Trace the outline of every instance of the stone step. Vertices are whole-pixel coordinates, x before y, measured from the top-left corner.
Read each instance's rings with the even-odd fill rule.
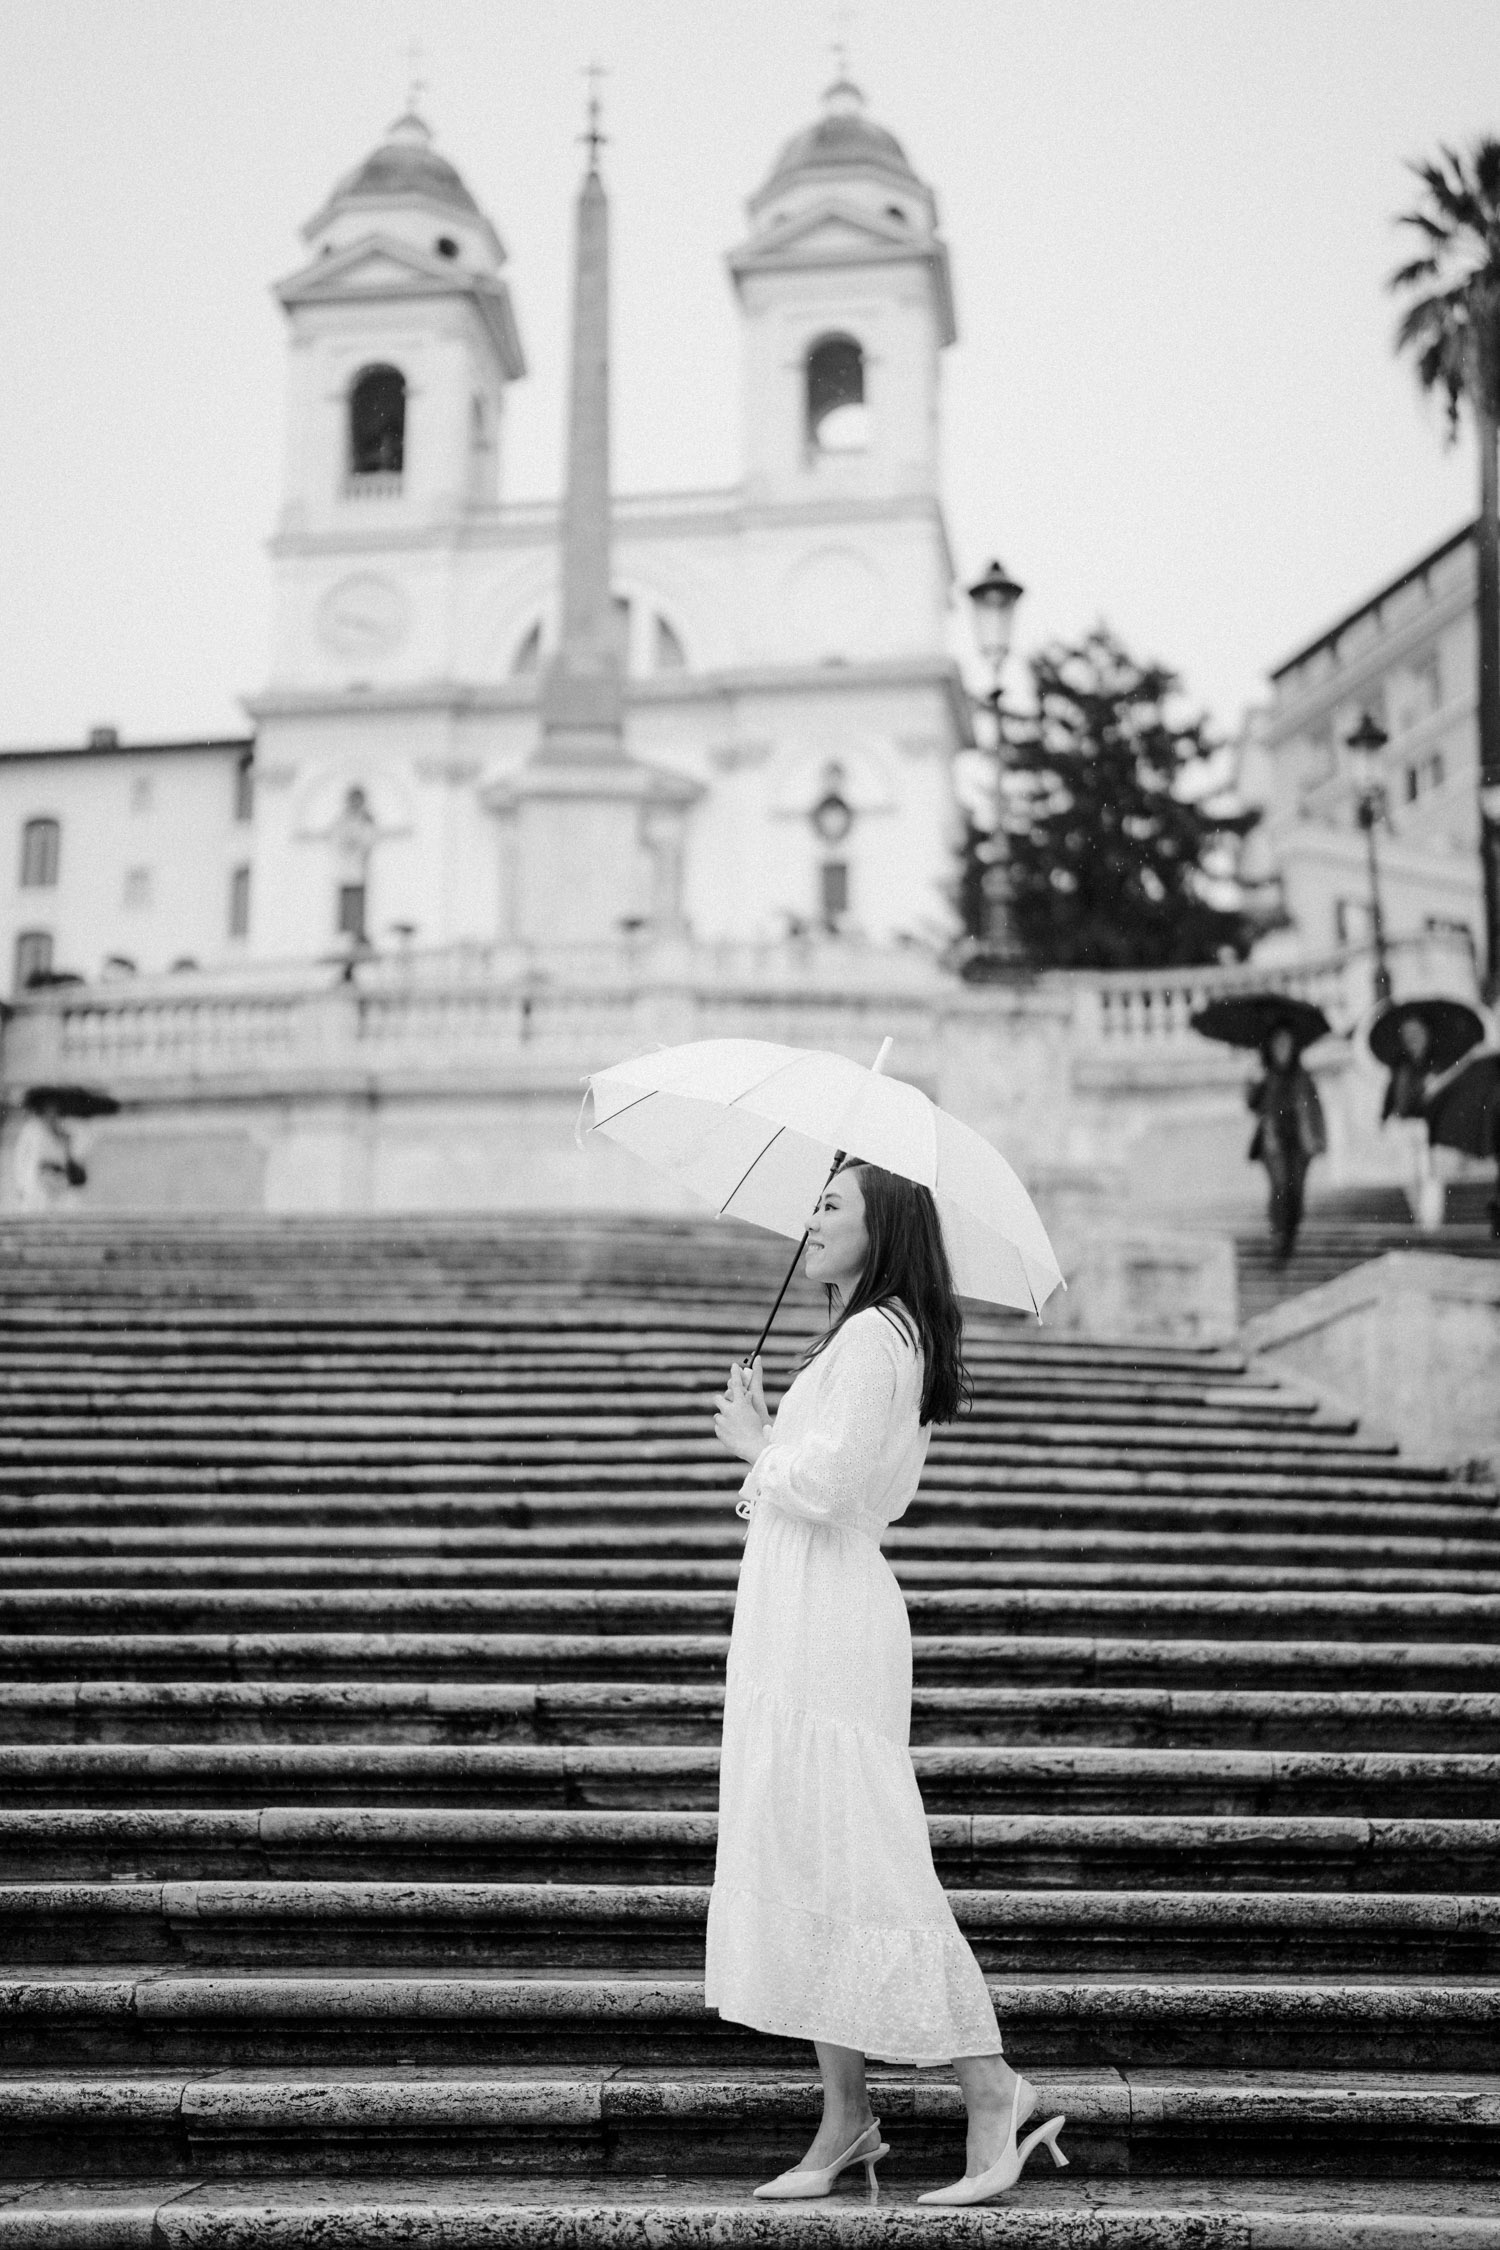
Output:
[[[63,1494],[0,1496],[0,1539],[6,1552],[124,1551],[127,1544],[189,1552],[224,1534],[229,1544],[289,1527],[308,1536],[421,1536],[437,1532],[632,1527],[649,1537],[665,1526],[726,1523],[725,1492],[660,1487],[627,1493],[593,1490],[392,1494],[372,1491],[308,1495],[224,1493]],[[1500,1534],[1500,1504],[1485,1490],[1381,1500],[1340,1500],[1318,1490],[1304,1498],[1034,1491],[1006,1480],[988,1489],[922,1491],[891,1532],[1039,1525],[1086,1533],[1119,1528],[1138,1533],[1167,1530],[1222,1534],[1277,1531],[1349,1536],[1490,1538]]]
[[[454,1977],[366,1973],[267,1975],[60,1966],[0,1975],[7,2069],[284,2067],[302,2062],[571,2064],[583,2061],[632,2066],[733,2063],[769,2074],[806,2066],[807,2045],[746,2030],[705,2011],[701,1979],[669,1976],[509,1976],[475,1969]],[[1493,2066],[1500,2029],[1500,1981],[1385,1978],[1368,1980],[1128,1978],[1086,1980],[989,1978],[998,2020],[1015,2051],[1039,2067],[1255,2069],[1273,2052],[1285,2069],[1485,2070]]]
[[[697,1526],[635,1538],[615,1527],[592,1538],[587,1530],[369,1537],[353,1553],[348,1535],[274,1533],[174,1549],[171,1542],[112,1549],[106,1537],[90,1552],[36,1551],[29,1541],[0,1552],[0,1588],[152,1588],[404,1586],[413,1588],[735,1586],[743,1543],[742,1529],[726,1506],[723,1527]],[[1052,1532],[1027,1526],[1008,1532],[895,1530],[884,1547],[902,1585],[1039,1586],[1360,1587],[1500,1594],[1500,1543],[1274,1535]]]
[[[479,1802],[508,1807],[710,1809],[717,1799],[718,1754],[716,1746],[472,1746],[348,1743],[192,1744],[0,1744],[0,1801],[20,1806],[240,1806],[270,1798],[303,1804],[470,1805]],[[1317,1752],[1242,1749],[918,1748],[912,1762],[929,1811],[1179,1813],[1234,1815],[1320,1813],[1384,1819],[1500,1817],[1500,1757],[1465,1753]]]
[[[459,2175],[438,2172],[347,2178],[306,2168],[298,2179],[185,2184],[180,2173],[156,2179],[18,2182],[0,2204],[0,2250],[398,2250],[640,2250],[702,2250],[707,2243],[732,2250],[952,2250],[952,2246],[1002,2243],[1032,2250],[1341,2250],[1500,2250],[1491,2185],[1448,2180],[1324,2179],[1290,2176],[1281,2150],[1276,2177],[1219,2178],[1026,2176],[1005,2205],[972,2212],[920,2208],[914,2198],[936,2178],[897,2173],[872,2211],[852,2185],[824,2205],[753,2202],[745,2179],[570,2176],[568,2172]]]
[[[0,1633],[360,1630],[365,1631],[552,1632],[593,1635],[728,1632],[732,1619],[732,1589],[581,1590],[571,1589],[191,1588],[0,1590]],[[1296,1636],[1350,1641],[1439,1640],[1500,1647],[1500,1594],[1287,1588],[1274,1591],[1101,1586],[961,1589],[915,1586],[905,1596],[915,1634],[1085,1634],[1283,1642]]]
[[[204,1879],[306,1881],[708,1882],[713,1875],[717,1820],[712,1811],[450,1809],[262,1803],[244,1808],[0,1809],[0,1880],[122,1883]],[[928,1814],[929,1838],[939,1876],[950,1889],[1008,1886],[1194,1890],[1210,1879],[1226,1889],[1298,1887],[1309,1892],[1492,1893],[1500,1857],[1500,1819],[1372,1819],[1357,1815],[1105,1815],[1070,1812],[1026,1815]]]
[[[462,2066],[403,2074],[376,2067],[221,2073],[204,2078],[154,2072],[0,2075],[0,2163],[11,2180],[66,2166],[89,2178],[163,2173],[253,2180],[331,2163],[349,2175],[388,2172],[394,2157],[438,2172],[559,2174],[608,2180],[716,2170],[749,2185],[785,2167],[813,2132],[820,2109],[816,2081],[805,2070],[759,2083],[735,2072],[619,2069],[580,2074]],[[1065,2154],[1080,2180],[1167,2177],[1190,2167],[1204,2179],[1234,2179],[1295,2160],[1306,2175],[1358,2168],[1388,2180],[1454,2177],[1492,2181],[1500,2170],[1500,2078],[1475,2074],[1073,2069],[1038,2071],[1039,2116],[1066,2115]],[[886,2068],[871,2074],[871,2091],[891,2153],[880,2169],[886,2197],[944,2183],[963,2171],[963,2107],[954,2082]],[[855,2208],[852,2182],[834,2208]]]
[[[390,1589],[400,1589],[407,1606],[428,1598],[451,1598],[467,1616],[469,1602],[499,1599],[507,1592],[543,1600],[549,1592],[667,1598],[733,1594],[739,1564],[733,1558],[594,1560],[563,1558],[463,1560],[338,1556],[180,1563],[165,1559],[0,1560],[0,1605],[76,1595],[146,1601],[155,1593],[205,1604],[226,1593],[258,1605],[303,1594],[317,1601],[353,1591],[376,1613],[385,1612]],[[1036,1591],[1064,1598],[1070,1590],[1244,1597],[1371,1596],[1485,1599],[1500,1595],[1500,1572],[1467,1567],[1441,1568],[1236,1562],[1200,1563],[1049,1560],[1046,1554],[998,1560],[897,1555],[892,1558],[897,1579],[910,1598],[926,1588],[947,1593],[959,1577],[977,1594]],[[264,1618],[263,1605],[249,1613]]]
[[[712,1388],[722,1388],[722,1368],[665,1391],[657,1381],[578,1378],[571,1387],[473,1377],[457,1388],[433,1379],[419,1387],[369,1378],[289,1382],[276,1371],[238,1389],[195,1382],[145,1383],[122,1376],[114,1386],[62,1381],[57,1371],[42,1371],[22,1382],[12,1374],[0,1382],[9,1428],[67,1436],[102,1418],[132,1437],[161,1428],[220,1429],[253,1414],[269,1428],[340,1428],[390,1422],[519,1434],[554,1428],[560,1417],[600,1432],[648,1427],[662,1433],[701,1433]],[[956,1425],[942,1425],[935,1437],[1000,1440],[1033,1432],[1106,1433],[1123,1445],[1189,1446],[1201,1440],[1244,1442],[1252,1433],[1268,1450],[1348,1450],[1373,1460],[1390,1456],[1391,1446],[1356,1436],[1352,1418],[1289,1412],[1276,1403],[1229,1401],[1071,1398],[1039,1385],[1031,1397],[981,1395]],[[767,1395],[777,1404],[777,1385]]]
[[[506,1743],[580,1746],[611,1743],[717,1745],[722,1730],[724,1691],[717,1685],[650,1682],[469,1684],[108,1680],[46,1683],[0,1681],[0,1741],[7,1743]],[[1471,1693],[1071,1687],[923,1686],[913,1692],[911,1742],[923,1746],[1250,1747],[1291,1750],[1500,1752],[1500,1693]]]
[[[318,1680],[490,1684],[535,1681],[722,1681],[729,1647],[728,1634],[474,1633],[291,1633],[17,1633],[0,1638],[0,1678],[36,1683],[52,1680]],[[1203,1690],[1213,1687],[1351,1692],[1500,1693],[1500,1646],[1484,1642],[1083,1638],[1040,1635],[917,1635],[911,1644],[917,1686],[1150,1687]]]
[[[208,1969],[337,1969],[344,1961],[379,1970],[657,1974],[701,1970],[709,1888],[694,1884],[201,1881],[0,1885],[0,1964],[157,1964]],[[1500,1977],[1500,1897],[1309,1892],[972,1888],[952,1892],[955,1916],[986,1973],[1037,1976]]]

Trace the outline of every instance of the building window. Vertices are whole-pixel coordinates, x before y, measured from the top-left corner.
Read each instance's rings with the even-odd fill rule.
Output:
[[[1420,776],[1418,766],[1408,765],[1404,770],[1404,791],[1405,799],[1409,804],[1418,797],[1420,786]]]
[[[1433,651],[1412,667],[1412,677],[1417,690],[1420,711],[1429,714],[1438,710],[1442,702],[1442,678],[1441,659],[1438,651]]]
[[[134,866],[125,871],[122,895],[122,905],[127,911],[148,911],[152,901],[152,884],[151,869],[143,866]]]
[[[21,888],[55,887],[59,878],[60,840],[60,822],[53,818],[41,817],[28,820],[23,824],[20,881]]]
[[[513,676],[524,676],[536,673],[540,665],[542,638],[541,623],[537,622],[532,625],[519,644],[512,660],[511,671]]]
[[[366,885],[362,882],[340,884],[337,896],[337,931],[357,944],[366,942]]]
[[[251,869],[246,863],[232,869],[230,879],[228,919],[228,934],[232,939],[248,936],[250,921],[250,899]]]
[[[814,453],[859,451],[869,443],[869,425],[865,397],[865,360],[859,343],[848,335],[826,336],[809,351],[806,363],[806,430],[808,446]]]
[[[349,472],[352,480],[400,476],[404,468],[404,444],[407,385],[399,370],[389,365],[375,365],[362,370],[352,385],[349,400]]]
[[[1442,751],[1432,753],[1427,763],[1428,786],[1435,789],[1443,785],[1445,778],[1445,761]]]
[[[15,941],[13,987],[19,993],[50,976],[53,962],[53,937],[49,931],[25,930],[18,933]]]
[[[236,822],[243,823],[252,820],[254,807],[253,753],[247,750],[239,756],[235,769],[233,815]]]
[[[822,921],[830,929],[835,929],[849,908],[849,865],[844,860],[825,860],[820,867],[820,908]]]
[[[130,793],[130,808],[133,814],[146,814],[153,809],[154,794],[153,777],[148,774],[138,774],[132,778]]]

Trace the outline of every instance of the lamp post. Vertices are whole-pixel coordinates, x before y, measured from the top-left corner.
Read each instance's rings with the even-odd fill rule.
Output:
[[[1355,788],[1357,819],[1366,839],[1372,932],[1375,960],[1373,987],[1375,1001],[1382,1004],[1391,998],[1392,982],[1389,970],[1380,882],[1376,830],[1386,813],[1387,799],[1380,756],[1390,737],[1367,709],[1354,730],[1346,737]]]
[[[986,939],[995,936],[994,924],[999,921],[998,949],[1008,954],[1014,950],[1007,903],[1007,884],[1002,858],[1005,740],[1005,715],[1003,701],[1003,673],[1010,650],[1016,610],[1025,588],[1010,576],[998,560],[993,558],[984,573],[968,588],[977,645],[991,672],[991,685],[986,700],[992,712],[994,728],[994,817],[990,844],[995,854],[986,885]]]

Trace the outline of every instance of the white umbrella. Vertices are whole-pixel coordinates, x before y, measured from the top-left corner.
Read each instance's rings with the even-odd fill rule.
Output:
[[[994,1147],[910,1084],[883,1074],[887,1039],[872,1070],[833,1053],[746,1039],[717,1039],[664,1048],[591,1075],[592,1126],[714,1207],[719,1215],[740,1218],[792,1238],[803,1237],[823,1185],[845,1152],[926,1186],[933,1192],[957,1290],[963,1295],[1037,1313],[1063,1279],[1042,1222],[1019,1179]]]

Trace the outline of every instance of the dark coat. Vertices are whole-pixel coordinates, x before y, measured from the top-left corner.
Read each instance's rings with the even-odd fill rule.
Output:
[[[1316,1086],[1306,1068],[1298,1061],[1288,1073],[1268,1069],[1247,1091],[1247,1103],[1258,1119],[1248,1153],[1250,1161],[1264,1160],[1268,1138],[1279,1138],[1281,1128],[1278,1121],[1290,1115],[1297,1149],[1308,1160],[1327,1150],[1326,1126]]]

